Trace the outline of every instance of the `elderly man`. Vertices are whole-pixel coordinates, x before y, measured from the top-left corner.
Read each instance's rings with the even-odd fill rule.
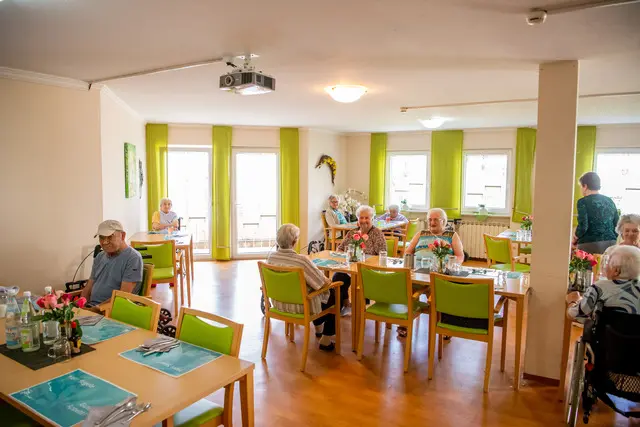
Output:
[[[276,241],[278,246],[277,251],[270,253],[267,259],[268,264],[287,267],[298,267],[303,269],[305,280],[310,291],[319,290],[328,286],[331,282],[316,266],[310,259],[295,252],[294,248],[299,238],[300,229],[293,224],[283,224],[277,231]],[[320,338],[319,348],[324,351],[332,352],[335,348],[335,315],[327,314],[313,321],[316,329],[316,336]],[[311,314],[316,314],[334,305],[336,300],[333,288],[311,299],[310,306]],[[292,304],[273,301],[274,308],[281,311],[298,314],[303,313],[304,307],[299,304]]]
[[[408,222],[407,218],[399,212],[399,206],[394,204],[388,205],[388,212],[375,218],[378,220],[398,222]]]
[[[142,257],[139,252],[128,246],[125,240],[126,234],[121,223],[115,220],[106,220],[99,225],[96,235],[103,250],[94,260],[89,281],[81,294],[88,300],[90,305],[98,305],[110,299],[114,290],[120,290],[131,293],[138,293],[141,286],[143,267]]]
[[[573,292],[567,295],[566,299],[569,304],[568,314],[571,318],[591,316],[598,302],[602,301],[605,307],[609,307],[632,314],[640,314],[640,285],[638,279],[640,275],[640,249],[634,246],[625,245],[623,246],[615,246],[610,252],[608,263],[604,267],[607,279],[598,280],[593,286],[588,288],[582,297],[578,292]]]

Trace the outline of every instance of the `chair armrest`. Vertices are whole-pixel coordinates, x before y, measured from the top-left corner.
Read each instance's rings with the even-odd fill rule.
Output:
[[[496,305],[494,308],[494,313],[499,313],[507,300],[506,298],[507,297],[501,296],[496,304]]]
[[[308,299],[312,299],[312,298],[321,294],[333,288],[339,287],[343,285],[343,282],[339,281],[337,282],[333,282],[327,286],[309,293],[307,296]]]

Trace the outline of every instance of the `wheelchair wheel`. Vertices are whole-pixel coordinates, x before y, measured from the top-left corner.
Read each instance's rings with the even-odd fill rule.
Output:
[[[265,304],[264,295],[262,295],[261,298],[261,309],[263,316],[265,313]]]
[[[569,393],[566,401],[567,405],[566,412],[566,417],[567,426],[572,427],[576,425],[580,403],[580,398],[582,394],[584,382],[584,374],[585,370],[584,359],[585,345],[580,339],[575,345],[574,357],[572,371],[569,386]]]

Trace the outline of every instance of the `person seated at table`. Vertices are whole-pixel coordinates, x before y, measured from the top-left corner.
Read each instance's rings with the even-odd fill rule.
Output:
[[[388,205],[388,212],[387,212],[377,217],[376,216],[376,220],[388,221],[399,222],[409,222],[407,218],[399,212],[399,206],[395,204]]]
[[[335,194],[331,194],[328,199],[328,208],[325,212],[325,218],[327,223],[329,227],[333,227],[338,225],[347,224],[348,222],[343,213],[339,209],[339,199]]]
[[[370,206],[362,205],[356,210],[356,215],[358,219],[358,228],[349,231],[336,250],[342,252],[346,252],[349,247],[354,245],[354,235],[359,234],[367,237],[362,250],[364,254],[373,256],[377,255],[382,251],[386,251],[386,242],[385,237],[382,231],[374,226],[372,221],[376,211]],[[345,300],[344,305],[345,309],[342,314],[347,315],[351,305],[348,299],[348,292],[351,281],[350,275],[343,273],[336,273],[333,277],[333,281],[340,281],[344,283],[341,287],[341,297]]]
[[[276,239],[278,251],[269,253],[266,263],[277,266],[298,267],[303,269],[305,280],[310,292],[327,287],[331,282],[308,257],[296,253],[294,248],[299,239],[300,229],[293,224],[284,224],[278,229]],[[335,315],[327,314],[313,321],[316,331],[316,336],[321,336],[319,346],[322,351],[333,351],[335,347]],[[330,289],[314,297],[310,301],[311,314],[316,314],[334,305],[335,301],[334,289]],[[300,304],[283,303],[278,301],[272,301],[273,307],[278,310],[290,313],[300,314],[304,313],[304,307]]]
[[[100,224],[94,237],[98,237],[100,245],[103,251],[96,256],[93,262],[90,278],[87,284],[83,289],[81,294],[89,301],[89,305],[95,306],[111,299],[113,289],[135,294],[139,293],[141,287],[143,268],[143,263],[141,254],[126,243],[126,234],[121,223],[115,220],[106,220]]]
[[[159,211],[154,212],[152,216],[152,229],[156,231],[163,230],[167,228],[172,227],[177,228],[179,224],[178,216],[175,212],[171,211],[172,205],[172,201],[168,198],[163,198],[160,202],[160,207]]]
[[[602,254],[607,248],[616,244],[616,225],[619,219],[618,209],[612,199],[599,193],[601,186],[601,181],[599,176],[594,172],[587,172],[579,178],[583,197],[577,201],[578,221],[573,240],[573,244],[579,249],[594,254]]]
[[[616,227],[620,242],[617,245],[640,247],[640,215],[634,214],[626,214],[621,216]],[[610,255],[610,252],[617,246],[611,246],[605,251],[604,255]]]
[[[640,276],[640,249],[631,245],[618,246],[611,248],[609,262],[603,267],[607,278],[599,280],[592,286],[588,287],[583,296],[577,292],[573,292],[567,295],[566,300],[569,305],[567,313],[570,318],[587,317],[592,314],[598,302],[602,301],[605,307],[609,307],[632,314],[640,314],[640,284],[638,280]]]
[[[461,264],[464,260],[464,254],[462,241],[457,233],[446,229],[448,219],[444,210],[439,208],[431,208],[427,214],[427,219],[428,229],[418,232],[413,237],[405,253],[413,254],[424,257],[429,256],[431,252],[428,246],[436,240],[441,240],[445,241],[452,246],[453,254]]]

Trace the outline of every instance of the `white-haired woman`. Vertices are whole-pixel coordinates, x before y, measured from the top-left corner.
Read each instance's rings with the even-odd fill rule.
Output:
[[[331,282],[316,266],[309,258],[295,252],[294,248],[299,238],[300,229],[293,224],[283,224],[277,232],[276,240],[278,247],[277,251],[270,253],[266,263],[278,266],[298,267],[303,269],[305,280],[310,292],[327,287]],[[316,329],[316,336],[320,338],[320,349],[326,351],[333,351],[335,347],[335,315],[328,314],[313,321]],[[311,314],[316,314],[334,305],[335,301],[335,296],[333,288],[312,298],[310,302]],[[300,314],[304,312],[303,305],[272,301],[274,308],[278,310],[290,313]]]
[[[363,250],[364,254],[371,255],[377,255],[382,251],[386,251],[386,242],[385,237],[382,231],[373,225],[373,220],[375,212],[371,206],[363,205],[356,210],[356,215],[358,219],[358,228],[348,232],[344,239],[337,248],[338,251],[346,251],[349,245],[353,245],[354,235],[359,234],[366,237]],[[344,304],[347,308],[351,304],[347,301],[350,282],[350,276],[344,273],[336,273],[333,277],[333,281],[341,281],[344,283],[341,289],[341,296],[345,299]]]
[[[408,219],[403,215],[400,212],[399,206],[395,204],[388,205],[388,211],[375,219],[385,221],[404,222],[408,222]]]
[[[428,211],[427,216],[428,229],[418,232],[412,239],[406,251],[406,253],[426,256],[430,255],[429,245],[436,240],[441,240],[445,241],[451,245],[453,250],[453,254],[461,264],[464,260],[464,254],[462,242],[458,234],[452,231],[446,231],[447,216],[444,210],[439,208],[433,208]]]
[[[348,222],[343,213],[339,209],[339,200],[337,195],[333,194],[328,197],[328,208],[325,212],[325,218],[329,227],[333,227],[337,225],[347,224]]]
[[[171,211],[172,205],[171,199],[167,198],[163,198],[160,202],[159,211],[154,212],[152,216],[152,229],[157,231],[165,229],[171,227],[177,227],[179,222],[178,220],[178,216],[175,212]]]
[[[569,304],[568,315],[572,318],[590,316],[594,310],[598,302],[602,301],[605,307],[609,307],[632,314],[640,314],[640,284],[638,280],[640,276],[640,249],[630,245],[618,245],[611,248],[609,262],[604,266],[606,278],[599,280],[592,286],[588,288],[582,297],[578,292],[573,292],[567,295],[566,299]]]

